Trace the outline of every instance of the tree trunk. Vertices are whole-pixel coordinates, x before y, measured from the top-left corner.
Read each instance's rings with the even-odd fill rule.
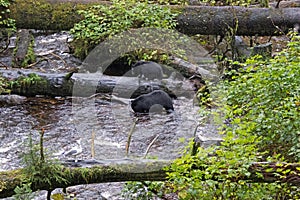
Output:
[[[31,187],[32,191],[43,190],[52,190],[56,188],[65,188],[71,186],[83,184],[114,182],[145,180],[154,181],[162,181],[166,179],[166,173],[162,170],[164,166],[167,166],[169,162],[165,161],[149,161],[149,160],[129,162],[128,160],[121,160],[118,162],[104,162],[106,163],[95,161],[82,161],[74,162],[74,160],[64,164],[61,169],[62,173],[62,178],[66,179],[66,182],[59,182],[55,179],[52,180],[51,183],[42,183],[32,182]],[[14,193],[14,189],[16,186],[20,186],[25,177],[22,173],[21,169],[9,171],[4,172],[0,172],[0,198],[12,196]]]
[[[10,81],[10,89],[12,94],[17,94],[25,96],[29,96],[42,95],[55,97],[56,96],[90,96],[96,93],[113,93],[119,97],[130,98],[134,98],[142,94],[145,94],[157,89],[163,90],[172,96],[185,96],[191,98],[194,94],[192,83],[185,81],[178,81],[171,79],[164,79],[161,81],[150,81],[142,80],[137,77],[129,77],[107,76],[100,73],[78,73],[56,74],[36,72],[31,70],[8,70],[0,69],[0,76],[2,73],[2,76]]]
[[[164,167],[170,165],[170,161],[154,160],[133,160],[125,159],[127,160],[111,161],[101,161],[91,160],[83,161],[79,160],[78,162],[70,161],[63,163],[61,168],[62,174],[62,178],[66,179],[66,182],[57,182],[56,178],[49,183],[40,183],[32,182],[32,191],[41,190],[52,190],[56,188],[65,188],[71,186],[82,184],[102,183],[107,182],[138,181],[162,181],[166,180],[166,171],[163,170]],[[267,183],[278,182],[287,183],[298,186],[300,185],[300,176],[299,172],[300,164],[278,163],[254,163],[249,167],[248,172],[251,172],[249,177],[242,175],[238,177],[231,177],[235,180],[230,181],[248,180],[251,182],[262,182]],[[23,174],[21,169],[3,172],[0,172],[0,198],[12,196],[14,193],[14,188],[21,185],[22,181],[26,180],[26,176]],[[224,173],[227,171],[224,168]],[[205,175],[202,179],[205,180]]]
[[[177,19],[179,24],[178,26],[178,30],[186,34],[221,35],[226,35],[227,30],[232,30],[235,35],[248,35],[246,36],[260,35],[264,36],[269,35],[280,35],[287,32],[291,28],[293,28],[296,24],[300,24],[300,8],[286,8],[282,9],[270,8],[251,8],[237,7],[225,6],[223,7],[186,7],[181,15],[179,15]],[[236,32],[234,32],[236,27]]]
[[[177,18],[178,22],[177,30],[186,34],[222,35],[225,35],[229,29],[234,29],[238,26],[236,34],[239,35],[279,35],[287,32],[289,28],[293,28],[295,24],[300,24],[300,8],[251,8],[224,6],[223,7],[199,6],[171,6],[171,8],[183,11]],[[16,19],[17,28],[47,30],[68,30],[73,27],[74,24],[83,18],[77,14],[76,11],[86,8],[97,3],[108,4],[108,1],[87,0],[89,1],[49,0],[17,0],[10,6],[11,12],[9,17]]]

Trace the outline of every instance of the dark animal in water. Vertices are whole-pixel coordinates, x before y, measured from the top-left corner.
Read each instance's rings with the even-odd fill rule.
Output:
[[[132,72],[134,76],[140,77],[146,80],[156,80],[154,79],[161,80],[163,77],[163,71],[161,66],[157,63],[150,61],[137,61],[132,67]]]
[[[141,95],[135,99],[131,101],[131,106],[135,113],[144,113],[155,112],[159,112],[163,111],[163,108],[169,113],[174,111],[173,103],[172,100],[169,95],[165,92],[161,90],[156,90],[148,94]]]

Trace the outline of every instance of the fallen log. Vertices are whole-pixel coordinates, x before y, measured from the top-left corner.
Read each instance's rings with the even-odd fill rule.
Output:
[[[228,30],[237,28],[236,35],[280,35],[286,32],[296,24],[300,24],[300,8],[252,8],[225,6],[221,7],[213,6],[171,6],[171,8],[183,11],[177,18],[178,22],[177,30],[186,34],[221,35],[225,35]],[[83,18],[76,13],[76,11],[86,8],[97,3],[108,4],[110,3],[106,1],[88,0],[90,1],[48,0],[16,0],[10,7],[11,12],[8,17],[15,19],[16,21],[17,28],[47,30],[69,30],[72,26]]]
[[[286,33],[289,29],[294,28],[295,24],[300,24],[300,8],[286,8],[282,9],[270,8],[250,8],[230,6],[225,6],[223,7],[186,7],[181,15],[179,15],[177,19],[178,23],[178,30],[183,33],[193,35],[197,34],[210,35],[226,35],[229,29],[236,30],[235,35],[245,35],[250,36],[259,35],[263,36],[270,35],[280,35]]]
[[[189,78],[195,75],[202,77],[202,79],[208,81],[215,82],[219,81],[220,77],[220,73],[219,73],[215,64],[211,58],[207,57],[201,57],[201,61],[196,64],[186,61],[177,57],[172,57],[170,60],[170,66],[184,76],[184,77]]]
[[[149,93],[153,90],[162,90],[166,92],[172,97],[184,96],[189,98],[193,98],[195,93],[194,83],[189,78],[195,75],[201,77],[203,81],[215,82],[219,81],[220,75],[214,62],[208,57],[201,57],[202,59],[195,64],[189,62],[173,56],[170,60],[169,66],[163,66],[164,76],[163,80],[146,80],[138,76],[134,77],[130,72],[130,68],[128,68],[126,74],[122,66],[111,66],[105,68],[101,68],[102,59],[96,54],[82,64],[81,69],[75,69],[71,72],[65,73],[44,73],[28,69],[0,69],[0,75],[10,81],[9,82],[10,88],[7,88],[11,94],[16,94],[24,96],[31,96],[42,95],[54,97],[59,96],[63,97],[70,96],[91,96],[97,93],[106,93],[113,94],[116,96],[126,98],[134,98],[140,95]],[[109,76],[101,73],[102,72],[114,67],[118,68],[111,71],[124,71],[124,76]],[[95,73],[84,72],[90,68],[95,68]]]
[[[61,166],[62,176],[66,181],[61,183],[54,178],[51,183],[32,182],[31,187],[32,191],[42,190],[46,190],[50,191],[56,188],[65,188],[71,186],[83,184],[101,183],[110,182],[116,182],[141,180],[158,181],[166,180],[166,175],[162,168],[170,163],[168,161],[148,160],[144,160],[130,162],[130,160],[110,161],[81,161],[74,162],[74,160],[65,163]],[[14,193],[14,188],[21,185],[26,177],[21,173],[23,173],[22,169],[3,172],[0,172],[0,198],[12,196]]]
[[[33,182],[31,186],[33,191],[40,190],[46,190],[50,191],[56,188],[65,188],[71,186],[82,184],[102,183],[107,182],[138,181],[165,181],[167,177],[164,167],[171,165],[171,161],[161,160],[135,160],[125,159],[123,160],[108,160],[104,161],[90,160],[80,160],[76,162],[73,160],[62,163],[61,167],[62,177],[67,181],[60,182],[53,178],[51,183],[47,182],[42,184],[39,182]],[[257,182],[270,183],[274,182],[287,183],[298,186],[300,185],[300,163],[275,163],[263,162],[261,163],[255,163],[251,164],[248,170],[250,176],[243,175],[236,177],[230,177],[235,179],[231,180],[232,181],[247,180],[251,182]],[[0,198],[12,196],[14,193],[14,188],[21,185],[23,181],[28,177],[22,173],[22,169],[0,172]],[[205,180],[205,176],[203,176],[203,180]],[[227,171],[224,168],[224,173]],[[216,177],[215,180],[219,180]],[[219,181],[225,181],[223,179]]]
[[[194,95],[194,92],[191,84],[187,81],[178,81],[171,79],[164,79],[161,81],[150,81],[142,80],[138,77],[129,77],[107,76],[100,73],[76,73],[72,74],[68,73],[64,74],[35,72],[31,70],[22,70],[12,69],[10,70],[0,69],[0,75],[10,81],[10,87],[9,89],[11,94],[16,94],[24,96],[31,96],[42,95],[54,97],[59,96],[65,97],[68,96],[84,96],[86,97],[94,95],[96,93],[110,93],[120,97],[129,98],[134,98],[142,94],[146,94],[154,90],[164,90],[172,96],[183,96],[190,97]]]

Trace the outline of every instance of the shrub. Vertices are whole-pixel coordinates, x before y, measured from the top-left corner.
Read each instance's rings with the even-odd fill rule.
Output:
[[[294,36],[289,44],[288,48],[273,58],[265,61],[259,57],[254,57],[246,61],[243,68],[231,74],[231,80],[222,82],[217,86],[217,90],[212,90],[212,96],[219,106],[211,113],[220,118],[220,113],[226,117],[227,124],[222,126],[221,132],[226,136],[220,146],[213,146],[207,149],[199,148],[195,154],[189,153],[193,146],[192,141],[181,158],[176,159],[168,169],[168,184],[171,190],[177,193],[180,199],[299,199],[299,188],[285,183],[251,183],[239,177],[250,177],[248,168],[252,162],[271,161],[287,161],[291,162],[300,160],[299,143],[300,123],[299,119],[300,109],[300,64],[300,36]],[[218,96],[213,96],[215,91]]]
[[[15,28],[15,20],[10,18],[6,18],[6,16],[10,11],[9,9],[10,3],[13,1],[9,0],[0,0],[0,6],[1,10],[0,17],[0,25],[15,30],[16,26]]]
[[[84,19],[75,25],[71,30],[71,32],[74,36],[75,55],[83,59],[89,52],[93,48],[98,44],[108,38],[125,31],[134,28],[149,27],[171,29],[176,26],[175,18],[176,14],[171,12],[169,8],[154,4],[149,4],[146,2],[137,2],[133,0],[128,1],[122,0],[114,0],[111,5],[96,5],[86,10],[79,11],[80,14],[84,16]]]
[[[233,119],[232,126],[232,130],[238,134],[248,130],[250,124],[252,128],[250,133],[261,137],[262,139],[259,145],[262,150],[268,150],[271,155],[280,154],[292,161],[300,161],[300,120],[299,122],[300,113],[300,40],[299,36],[294,36],[287,49],[283,51],[272,59],[267,60],[263,60],[258,57],[248,59],[245,65],[245,69],[238,72],[239,76],[233,76],[233,81],[227,82],[225,89],[226,91],[226,101],[230,112],[227,112],[227,118]]]

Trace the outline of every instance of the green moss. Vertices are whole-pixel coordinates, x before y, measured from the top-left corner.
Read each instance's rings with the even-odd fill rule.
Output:
[[[41,28],[39,24],[45,24],[45,21],[50,21],[52,9],[50,4],[43,0],[37,0],[39,1],[31,0],[16,0],[14,4],[11,8],[11,17],[15,19],[17,23],[17,27],[26,27],[26,24],[26,23],[30,22],[27,25],[33,25],[31,24],[37,25],[37,28],[43,30],[43,26]],[[38,16],[40,17],[35,17]]]
[[[57,25],[59,30],[67,29],[66,28],[66,23],[74,25],[72,24],[74,24],[82,19],[82,16],[78,15],[77,10],[87,9],[93,5],[94,4],[76,4],[76,5],[72,3],[58,3],[60,4],[55,4],[53,7],[53,13],[52,11],[51,22],[54,24],[52,25]],[[72,27],[68,27],[69,30]]]
[[[24,179],[25,181],[25,177],[24,175],[20,169],[15,169],[17,170],[12,170],[8,171],[0,172],[1,181],[0,182],[0,193],[5,190],[8,191],[12,189],[17,185],[20,184]]]
[[[96,3],[84,4],[76,4],[71,2],[59,3],[55,3],[51,4],[45,0],[15,0],[13,5],[11,6],[11,10],[10,17],[16,20],[18,28],[29,27],[34,27],[40,30],[50,30],[48,29],[57,30],[68,30],[77,22],[81,20],[81,16],[77,14],[78,10],[86,9]]]
[[[27,88],[31,86],[32,85],[45,84],[46,80],[41,77],[38,75],[34,73],[32,73],[27,76],[21,76],[17,79],[12,81],[8,81],[7,83],[7,87],[12,90],[18,90],[20,92],[22,88]]]
[[[8,80],[1,76],[0,77],[0,94],[6,94],[12,92],[7,88],[9,88],[9,84]]]

